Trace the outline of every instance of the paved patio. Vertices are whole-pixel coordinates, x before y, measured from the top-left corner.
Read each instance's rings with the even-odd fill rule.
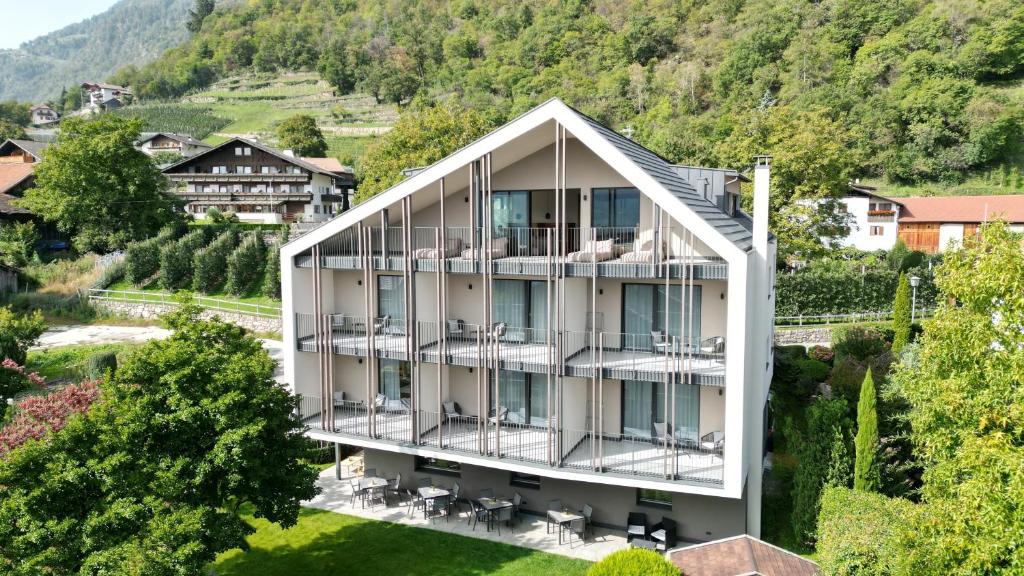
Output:
[[[547,533],[545,519],[525,514],[519,523],[515,523],[512,532],[503,527],[500,536],[497,531],[488,532],[482,523],[473,530],[468,511],[464,510],[457,516],[453,515],[448,521],[444,519],[424,520],[422,512],[416,511],[411,515],[407,514],[407,507],[393,502],[386,507],[379,505],[365,508],[357,501],[355,507],[350,506],[351,491],[349,481],[351,474],[347,465],[343,463],[341,480],[336,479],[334,467],[324,470],[317,481],[323,492],[313,499],[302,504],[305,506],[369,519],[396,523],[514,545],[589,561],[597,561],[609,554],[627,547],[624,533],[597,528],[584,544],[574,539],[572,546],[565,544],[559,545],[557,532]]]

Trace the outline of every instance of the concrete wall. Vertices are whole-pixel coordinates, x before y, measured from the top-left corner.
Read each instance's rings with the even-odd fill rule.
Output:
[[[497,495],[510,497],[518,491],[525,500],[524,509],[542,516],[550,499],[561,499],[563,504],[573,509],[580,509],[586,503],[594,508],[594,522],[599,525],[624,530],[628,514],[635,511],[645,513],[651,526],[667,515],[678,522],[680,538],[692,541],[704,541],[742,534],[745,530],[745,503],[743,499],[730,499],[674,493],[671,509],[637,504],[637,489],[541,477],[539,490],[510,485],[511,473],[503,470],[465,465],[458,476],[415,470],[415,456],[375,450],[364,450],[365,466],[376,468],[378,475],[391,477],[401,472],[403,485],[414,489],[419,478],[430,477],[440,485],[451,487],[456,481],[468,498],[475,498],[482,488],[492,488]]]
[[[847,237],[839,240],[838,244],[842,246],[852,246],[858,249],[867,251],[891,249],[897,242],[899,206],[894,203],[893,208],[897,214],[888,222],[868,222],[868,213],[870,202],[884,202],[884,200],[858,196],[852,196],[841,199],[850,217],[849,222],[849,233]],[[870,236],[871,226],[882,226],[883,234],[879,236]]]

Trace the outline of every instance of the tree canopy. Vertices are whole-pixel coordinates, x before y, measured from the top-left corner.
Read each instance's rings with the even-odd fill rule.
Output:
[[[187,305],[167,319],[174,332],[167,340],[151,342],[125,360],[88,413],[69,418],[64,428],[39,440],[29,440],[0,459],[0,565],[7,574],[142,574],[199,575],[219,552],[245,545],[244,537],[254,531],[239,514],[242,509],[287,527],[296,522],[300,501],[314,496],[316,471],[299,460],[308,456],[310,445],[294,415],[294,396],[273,380],[274,364],[255,338],[233,325],[217,320],[199,320],[196,308]]]
[[[293,150],[297,156],[324,157],[327,152],[327,144],[321,131],[318,127],[314,118],[308,115],[301,114],[290,117],[278,125],[277,134],[282,147]]]
[[[167,180],[149,157],[135,148],[134,143],[139,137],[140,122],[104,114],[95,119],[69,118],[63,121],[57,142],[49,147],[44,159],[35,170],[35,187],[27,190],[20,204],[64,232],[73,235],[75,246],[80,249],[106,251],[125,247],[128,242],[153,236],[160,227],[177,217],[173,211],[175,200],[167,191]]]

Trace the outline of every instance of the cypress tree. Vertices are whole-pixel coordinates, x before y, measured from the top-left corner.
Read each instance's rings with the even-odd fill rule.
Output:
[[[911,289],[908,278],[905,273],[901,273],[898,284],[894,302],[894,313],[893,326],[894,334],[892,346],[892,352],[897,356],[905,346],[909,343],[911,331]]]
[[[858,428],[855,443],[854,489],[866,491],[877,491],[880,485],[880,477],[876,460],[879,441],[876,391],[871,372],[869,367],[862,384],[857,410],[857,422]]]

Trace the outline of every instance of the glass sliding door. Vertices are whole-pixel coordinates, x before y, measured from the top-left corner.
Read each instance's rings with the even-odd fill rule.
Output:
[[[547,425],[548,405],[547,387],[548,385],[547,376],[542,374],[529,374],[530,385],[529,390],[529,423],[533,426],[543,427]],[[552,386],[554,382],[552,378]]]
[[[494,410],[497,397],[495,393],[496,384],[499,389],[500,397],[498,405],[509,410],[506,421],[510,423],[523,424],[528,422],[527,373],[500,370],[496,372],[491,371],[490,390],[491,409]],[[496,378],[500,378],[500,382],[496,382]]]
[[[623,289],[622,325],[625,336],[622,348],[628,350],[652,350],[651,333],[655,325],[654,315],[656,314],[655,293],[652,285],[644,284],[624,284]]]
[[[666,387],[664,383],[657,382],[623,381],[622,410],[623,435],[630,436],[651,437],[654,432],[654,424],[666,422],[666,402],[672,399],[665,397]],[[696,442],[699,425],[699,386],[676,383],[675,388],[675,400],[674,419],[676,440],[683,442]],[[671,412],[667,414],[670,420],[674,417]]]
[[[529,318],[528,327],[531,328],[529,338],[530,343],[546,343],[546,331],[548,322],[547,313],[547,287],[545,282],[539,281],[529,281],[529,307],[528,314]]]
[[[622,432],[624,436],[641,437],[650,437],[653,430],[654,392],[652,382],[629,381],[622,381]]]
[[[404,300],[404,279],[402,276],[380,275],[378,278],[378,317],[389,316],[393,325],[400,325],[404,324],[405,311]]]
[[[508,238],[509,244],[509,256],[529,255],[530,230],[530,191],[494,191],[491,197],[492,221],[492,238]]]
[[[632,244],[640,221],[640,194],[637,188],[595,188],[592,192],[593,196],[592,215],[592,227],[596,229],[597,240],[615,239],[616,244]]]
[[[701,330],[699,313],[693,314],[691,323],[690,294],[677,285],[668,287],[668,311],[666,319],[666,286],[658,284],[624,284],[623,293],[623,316],[622,321],[623,331],[626,335],[623,349],[652,350],[651,331],[658,331],[670,337],[682,338],[685,332],[688,336],[688,344],[694,347],[699,344]],[[692,309],[699,311],[701,307],[701,286],[694,286],[692,298]],[[685,315],[680,314],[685,310]]]
[[[407,362],[389,359],[381,359],[379,366],[379,391],[387,397],[390,408],[396,402],[403,404],[401,400],[408,400],[411,396],[411,375],[410,364]]]
[[[543,332],[547,327],[547,289],[544,281],[508,280],[495,280],[493,286],[493,299],[492,318],[495,323],[504,322],[507,326],[506,333],[502,341],[520,343],[528,342],[541,343],[545,341]]]

